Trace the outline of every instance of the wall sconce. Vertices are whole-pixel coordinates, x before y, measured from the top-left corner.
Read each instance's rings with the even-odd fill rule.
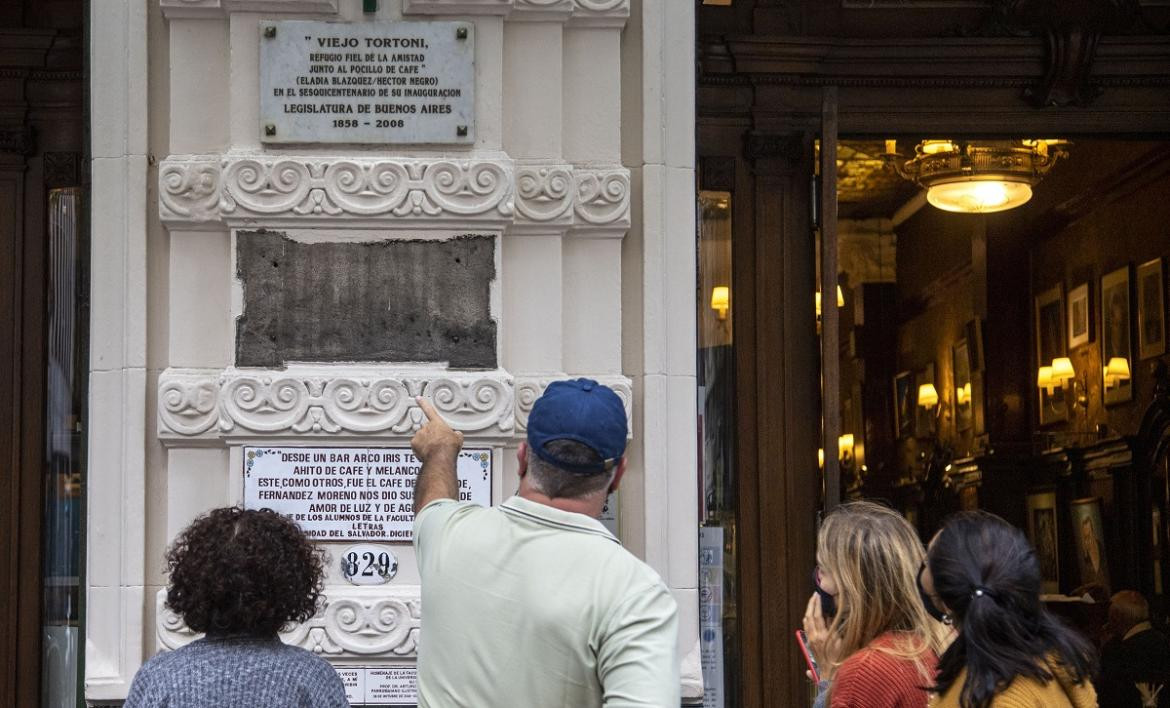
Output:
[[[1070,358],[1066,357],[1061,357],[1053,360],[1050,365],[1051,371],[1051,378],[1057,385],[1062,386],[1066,384],[1071,380],[1075,378],[1075,371]]]
[[[839,459],[844,461],[852,457],[854,446],[854,437],[852,433],[849,433],[839,436],[838,440],[839,454]]]
[[[818,448],[818,464],[820,469],[824,468],[824,448]]]
[[[933,383],[924,383],[919,386],[918,393],[918,405],[926,409],[933,408],[939,404],[939,395]]]
[[[956,387],[956,401],[958,405],[965,405],[971,402],[971,382],[967,382],[962,386]]]
[[[1122,383],[1131,379],[1131,375],[1129,363],[1127,359],[1119,357],[1114,357],[1109,360],[1104,370],[1104,384],[1106,389],[1110,389],[1121,385]]]
[[[819,319],[822,315],[822,293],[818,290],[815,295],[815,302],[816,314]],[[836,289],[837,297],[837,307],[840,308],[844,307],[845,302],[842,288],[838,285]]]
[[[1053,376],[1053,370],[1052,366],[1042,366],[1038,368],[1037,383],[1037,387],[1046,391],[1049,396],[1054,395],[1057,384]]]
[[[717,311],[719,320],[726,320],[729,307],[729,286],[715,286],[712,290],[711,301],[710,305],[713,310]]]

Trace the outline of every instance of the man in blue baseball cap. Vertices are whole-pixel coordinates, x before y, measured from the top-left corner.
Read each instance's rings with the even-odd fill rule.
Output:
[[[551,383],[529,414],[527,439],[518,449],[520,487],[517,494],[493,509],[457,500],[456,462],[463,436],[449,427],[425,398],[418,401],[428,420],[411,441],[423,465],[415,485],[414,543],[422,587],[423,621],[419,649],[419,708],[462,706],[471,708],[644,707],[667,708],[680,705],[676,602],[658,575],[626,550],[598,520],[609,493],[617,488],[625,471],[627,420],[624,404],[613,390],[588,378]]]

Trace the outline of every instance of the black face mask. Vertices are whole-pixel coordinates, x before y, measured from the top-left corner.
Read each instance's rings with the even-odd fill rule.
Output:
[[[827,618],[835,617],[837,611],[836,601],[834,597],[822,589],[819,583],[819,570],[814,567],[813,576],[813,583],[815,592],[820,596],[823,615]]]
[[[924,561],[917,575],[917,585],[921,600],[928,615],[937,621],[949,624],[950,619],[949,615],[938,608],[930,596],[925,590],[922,583],[922,575],[927,566]]]

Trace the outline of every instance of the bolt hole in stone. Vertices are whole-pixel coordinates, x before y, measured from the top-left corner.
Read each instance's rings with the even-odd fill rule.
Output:
[[[495,368],[497,325],[492,317],[490,289],[496,278],[494,236],[467,235],[441,241],[392,239],[364,242],[299,242],[275,231],[241,231],[237,243],[237,267],[244,294],[243,313],[237,320],[236,366],[281,367],[291,361],[320,362],[446,362],[453,368]],[[429,275],[443,271],[448,276],[436,284]]]

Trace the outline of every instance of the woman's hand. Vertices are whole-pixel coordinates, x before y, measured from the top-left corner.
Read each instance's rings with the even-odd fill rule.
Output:
[[[811,651],[820,671],[820,679],[825,680],[831,680],[840,661],[840,638],[832,635],[829,629],[829,623],[824,616],[819,595],[813,592],[808,603],[802,624]]]

